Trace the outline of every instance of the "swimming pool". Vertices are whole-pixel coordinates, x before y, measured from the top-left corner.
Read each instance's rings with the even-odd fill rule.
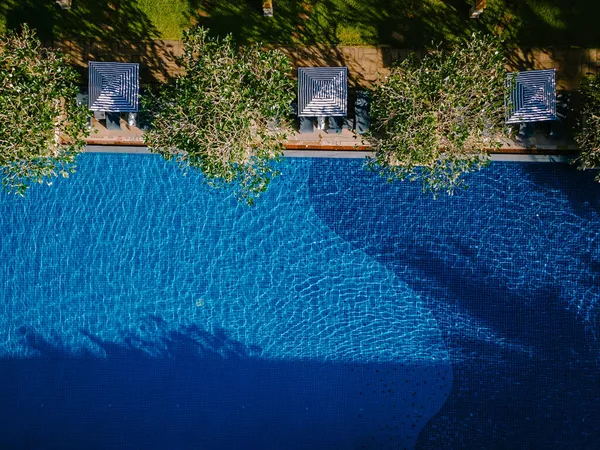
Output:
[[[124,448],[437,448],[441,443],[474,446],[594,442],[600,427],[597,330],[600,190],[590,176],[560,165],[494,163],[491,168],[470,177],[470,190],[435,201],[410,183],[387,184],[363,169],[361,160],[285,159],[281,175],[252,209],[237,203],[230,193],[210,190],[195,172],[183,177],[177,168],[152,155],[82,155],[76,176],[48,187],[35,186],[25,199],[3,196],[0,201],[1,256],[0,353],[2,369],[3,445],[104,448],[117,441]]]

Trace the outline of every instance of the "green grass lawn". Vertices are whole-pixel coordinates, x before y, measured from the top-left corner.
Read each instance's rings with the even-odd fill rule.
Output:
[[[63,11],[51,0],[2,0],[0,7],[0,28],[15,28],[26,20],[46,39],[91,38],[96,37],[127,40],[142,40],[150,38],[178,39],[183,29],[197,23],[210,27],[215,34],[233,33],[241,42],[259,41],[285,45],[295,44],[350,45],[388,45],[396,47],[420,47],[435,41],[452,41],[469,34],[476,29],[486,29],[505,36],[512,44],[528,46],[573,45],[600,48],[600,34],[596,30],[596,18],[600,16],[600,0],[488,0],[488,7],[479,20],[468,19],[468,12],[473,0],[274,0],[274,18],[262,17],[261,0],[73,0],[73,10]]]
[[[600,0],[488,0],[488,7],[479,20],[469,19],[468,14],[474,0],[274,0],[274,19],[262,18],[259,1],[233,1],[215,0],[196,2],[197,9],[190,11],[194,19],[219,33],[232,32],[242,41],[262,41],[284,44],[299,43],[311,43],[361,45],[388,45],[396,47],[419,47],[434,41],[452,41],[468,35],[476,29],[485,29],[501,34],[514,44],[527,46],[570,45],[600,47],[600,34],[596,30],[596,20],[600,15]]]
[[[52,0],[3,0],[0,4],[0,29],[17,28],[20,23],[27,22],[37,30],[43,40],[57,40],[75,38],[125,40],[143,40],[159,38],[172,39],[180,39],[182,30],[189,26],[191,17],[188,0],[73,0],[72,10],[63,10]]]
[[[180,39],[182,30],[189,26],[191,14],[189,9],[187,0],[138,0],[138,4],[140,12],[148,16],[162,38],[169,39]]]

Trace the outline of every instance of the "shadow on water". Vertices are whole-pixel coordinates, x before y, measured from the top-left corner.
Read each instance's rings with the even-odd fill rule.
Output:
[[[52,0],[7,0],[0,3],[0,15],[5,18],[6,29],[18,30],[24,22],[35,30],[45,45],[58,47],[68,55],[72,64],[79,67],[82,73],[89,60],[132,62],[139,62],[142,82],[151,83],[170,77],[165,63],[173,54],[158,40],[159,34],[151,19],[139,8],[137,0],[73,0],[73,9],[63,10]],[[82,85],[87,81],[82,78]]]
[[[262,349],[249,347],[233,340],[222,329],[210,334],[193,326],[174,331],[159,317],[150,317],[144,326],[147,336],[130,335],[120,343],[108,342],[88,333],[83,333],[89,340],[89,350],[74,353],[67,345],[45,339],[30,329],[20,329],[22,349],[34,357],[0,360],[0,447],[7,448],[105,449],[116,446],[121,449],[272,448],[300,449],[315,448],[400,448],[414,445],[418,431],[437,410],[443,399],[432,402],[430,398],[449,391],[448,380],[437,379],[427,394],[417,386],[436,374],[437,366],[421,366],[396,363],[337,363],[313,361],[265,360],[255,356]]]
[[[481,264],[477,264],[476,275],[446,265],[429,252],[412,255],[430,263],[418,266],[425,279],[445,288],[447,297],[460,300],[454,307],[503,338],[522,345],[524,350],[510,350],[492,342],[484,342],[459,332],[446,320],[452,346],[459,349],[465,359],[459,359],[453,364],[455,377],[453,393],[438,414],[425,429],[420,438],[420,448],[433,448],[430,439],[446,428],[458,441],[482,448],[496,447],[515,448],[556,448],[574,445],[578,448],[590,448],[600,435],[600,412],[596,400],[600,392],[596,377],[600,375],[590,337],[580,317],[566,309],[560,297],[560,286],[550,287],[524,292],[518,295],[494,284],[494,269]],[[447,420],[447,417],[459,418],[461,429]],[[429,294],[428,286],[422,285],[418,289],[425,295]],[[435,304],[430,304],[434,314],[439,317]]]
[[[551,191],[559,191],[569,202],[572,211],[583,219],[587,220],[594,216],[600,215],[600,184],[593,179],[599,174],[596,170],[579,171],[572,165],[561,165],[564,169],[563,173],[567,173],[569,176],[562,176],[555,171],[547,170],[544,165],[536,164],[527,164],[523,166],[525,174],[542,190]],[[556,182],[558,177],[560,177],[560,182]]]
[[[384,181],[373,182],[374,174],[363,172],[360,161],[352,170],[334,170],[332,161],[320,161],[313,164],[311,175],[311,198],[317,215],[341,237],[393,271],[424,299],[434,314],[452,354],[454,381],[452,393],[440,411],[428,424],[420,435],[418,448],[438,448],[441,441],[449,448],[594,448],[600,436],[598,343],[582,319],[569,305],[562,282],[556,279],[553,270],[567,270],[561,276],[574,273],[569,282],[583,285],[585,290],[598,288],[597,264],[590,264],[578,270],[563,261],[546,270],[539,260],[554,260],[561,251],[580,262],[577,251],[578,235],[564,236],[562,249],[538,247],[535,254],[527,244],[547,230],[532,228],[514,232],[504,228],[504,221],[516,224],[523,218],[519,208],[531,206],[531,199],[520,200],[513,196],[525,193],[519,187],[522,180],[500,170],[500,189],[489,180],[496,175],[491,168],[467,191],[451,199],[433,200],[419,191],[420,187],[406,182],[391,188]],[[557,208],[551,192],[567,197],[572,210],[583,219],[597,213],[597,203],[600,193],[594,188],[590,190],[572,171],[546,165],[542,167],[527,166],[516,175],[538,173],[529,194],[543,196],[540,205]],[[482,239],[492,217],[497,229]]]

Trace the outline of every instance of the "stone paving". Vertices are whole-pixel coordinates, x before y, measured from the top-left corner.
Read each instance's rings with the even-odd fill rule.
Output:
[[[507,68],[510,70],[557,69],[557,89],[573,90],[577,87],[582,77],[588,74],[595,74],[599,73],[600,63],[600,49],[569,48],[537,49],[520,49],[508,55],[509,64]]]
[[[144,42],[119,42],[108,45],[97,41],[81,42],[64,42],[55,44],[67,54],[73,64],[85,68],[89,60],[111,60],[140,63],[143,83],[151,83],[163,81],[183,72],[174,59],[183,54],[183,43],[178,40],[153,40]],[[401,49],[382,46],[376,47],[340,46],[316,45],[312,46],[283,47],[282,50],[289,55],[295,67],[327,65],[337,66],[344,65],[348,67],[350,84],[356,86],[368,86],[376,82],[380,75],[385,76],[393,62],[404,58],[413,51],[409,49]],[[597,74],[600,67],[600,49],[568,48],[550,48],[546,49],[522,48],[507,53],[507,70],[523,70],[557,68],[558,89],[575,89],[582,75],[588,73]]]
[[[371,146],[360,136],[350,130],[344,129],[341,134],[331,134],[316,129],[312,134],[302,134],[296,133],[288,137],[285,148],[290,151],[306,151],[310,150],[329,151],[362,152],[372,150]],[[526,139],[505,139],[504,144],[500,150],[491,151],[491,153],[506,154],[540,154],[571,155],[575,153],[576,148],[574,143],[565,138],[555,139],[550,138],[545,130],[541,129]],[[143,131],[138,128],[129,126],[125,120],[121,120],[121,130],[107,130],[103,124],[93,119],[92,124],[92,132],[87,140],[88,145],[136,146],[137,147],[144,147]]]

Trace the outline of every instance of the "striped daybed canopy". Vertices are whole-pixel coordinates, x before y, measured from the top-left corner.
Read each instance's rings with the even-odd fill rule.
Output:
[[[347,115],[347,67],[302,67],[298,69],[298,115],[306,117],[343,117]]]
[[[505,101],[505,123],[512,124],[543,121],[557,120],[556,109],[556,76],[555,69],[539,70],[512,73],[508,73],[507,88],[511,90],[507,94]]]
[[[101,62],[89,61],[89,108],[94,111],[119,112],[138,112],[139,79],[139,64],[135,63]]]

